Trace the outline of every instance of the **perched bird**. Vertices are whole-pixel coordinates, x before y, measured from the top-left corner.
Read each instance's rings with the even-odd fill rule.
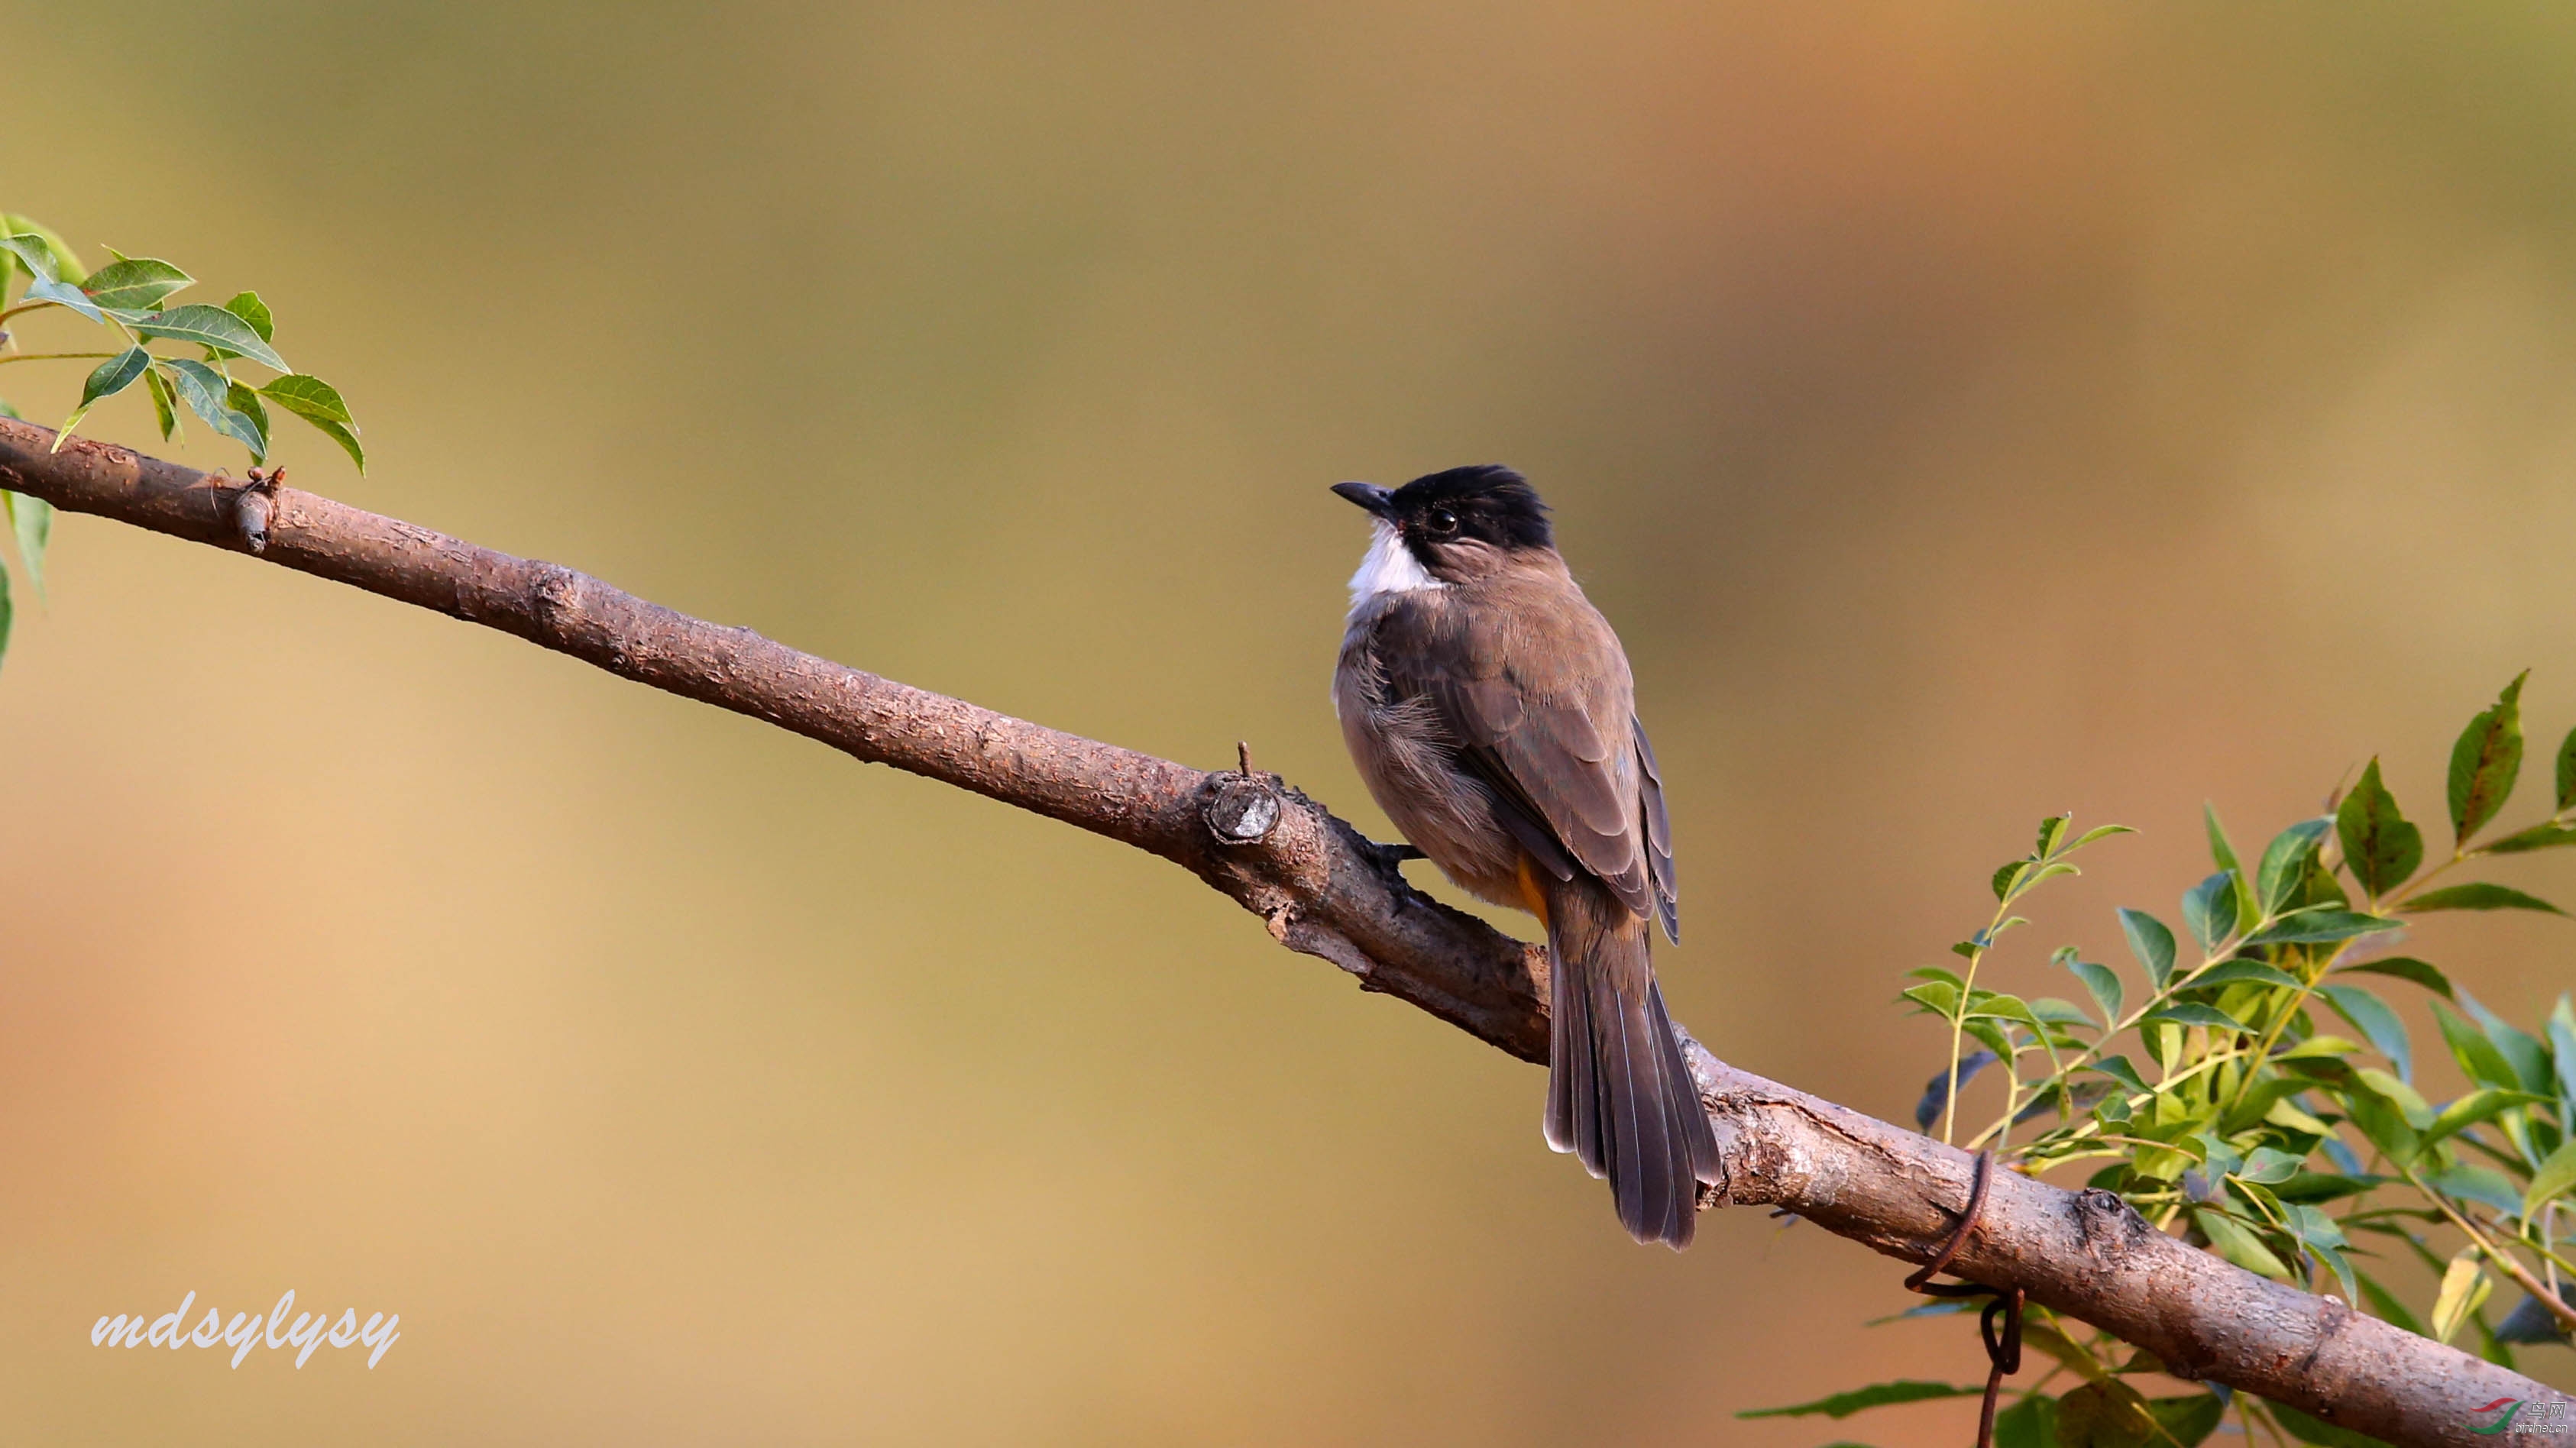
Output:
[[[1530,910],[1545,925],[1553,969],[1546,1141],[1611,1182],[1620,1221],[1637,1240],[1685,1247],[1693,1237],[1698,1183],[1719,1179],[1715,1137],[1653,976],[1649,947],[1653,918],[1678,939],[1671,833],[1655,757],[1634,712],[1632,672],[1614,630],[1583,594],[1554,545],[1547,507],[1519,472],[1489,464],[1428,474],[1396,490],[1347,481],[1332,490],[1371,514],[1374,538],[1357,573],[1332,692],[1347,746],[1373,796],[1406,837],[1460,886],[1485,900]]]

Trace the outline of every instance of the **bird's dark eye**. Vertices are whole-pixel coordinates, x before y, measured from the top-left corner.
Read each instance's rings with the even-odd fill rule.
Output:
[[[1445,507],[1435,507],[1426,514],[1424,520],[1426,531],[1435,536],[1446,536],[1455,532],[1458,526],[1458,518],[1454,511]]]

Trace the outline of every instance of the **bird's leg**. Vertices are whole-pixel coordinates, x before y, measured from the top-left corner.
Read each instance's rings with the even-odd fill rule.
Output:
[[[1368,851],[1381,876],[1388,885],[1395,910],[1402,911],[1429,903],[1429,899],[1414,887],[1401,868],[1404,861],[1429,858],[1422,850],[1407,842],[1382,843],[1363,838]]]

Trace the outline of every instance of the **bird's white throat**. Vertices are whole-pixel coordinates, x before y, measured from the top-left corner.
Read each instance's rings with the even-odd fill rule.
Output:
[[[1448,585],[1428,573],[1408,549],[1395,526],[1379,520],[1373,524],[1372,543],[1349,584],[1352,605],[1355,609],[1382,595],[1441,588]]]

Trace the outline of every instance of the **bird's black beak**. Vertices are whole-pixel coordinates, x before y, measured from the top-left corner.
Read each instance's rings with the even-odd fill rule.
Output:
[[[1390,517],[1392,493],[1387,489],[1367,482],[1348,481],[1336,485],[1330,490],[1379,518]]]

